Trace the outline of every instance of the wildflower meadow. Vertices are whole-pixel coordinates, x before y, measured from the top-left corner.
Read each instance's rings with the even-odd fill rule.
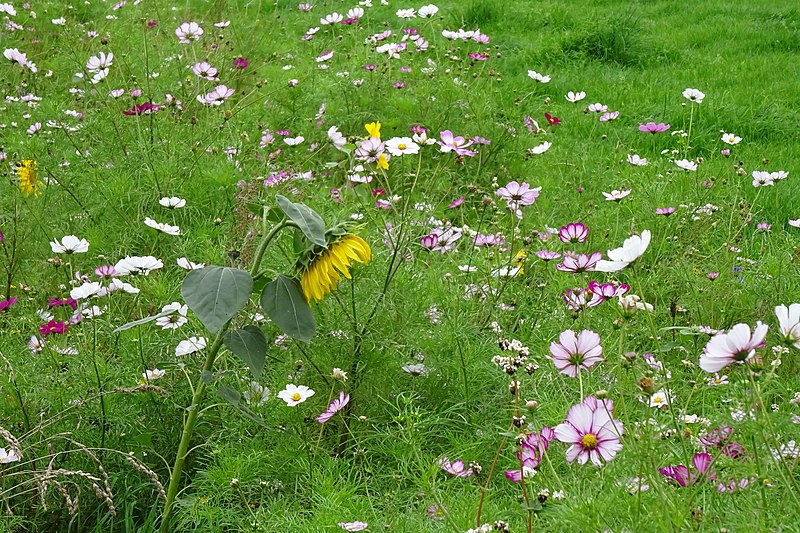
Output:
[[[800,9],[792,0],[618,2],[451,0],[415,4],[396,0],[85,0],[0,0],[0,167],[0,531],[129,532],[237,531],[258,532],[800,532]]]

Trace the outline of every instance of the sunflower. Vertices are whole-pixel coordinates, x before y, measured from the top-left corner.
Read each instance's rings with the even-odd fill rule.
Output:
[[[367,265],[371,258],[371,249],[367,242],[353,234],[347,233],[342,235],[334,235],[334,242],[329,242],[328,247],[317,253],[311,252],[311,258],[300,266],[301,277],[300,285],[307,300],[321,301],[325,295],[336,289],[337,284],[341,279],[340,274],[351,280],[351,275],[349,269],[353,260]]]
[[[19,181],[18,185],[20,190],[25,197],[41,194],[40,187],[44,184],[38,179],[36,169],[36,162],[33,160],[23,160],[17,164],[15,173]]]

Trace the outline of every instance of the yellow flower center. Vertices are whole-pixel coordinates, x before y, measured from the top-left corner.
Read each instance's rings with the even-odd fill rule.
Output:
[[[300,393],[296,392],[290,398],[294,401],[299,401],[301,398],[302,397]]]
[[[406,144],[402,143],[398,145],[398,149],[401,150],[405,150],[407,148]]]
[[[586,434],[581,438],[581,443],[583,447],[590,450],[594,450],[597,446],[598,440],[597,442],[597,437],[593,434]]]

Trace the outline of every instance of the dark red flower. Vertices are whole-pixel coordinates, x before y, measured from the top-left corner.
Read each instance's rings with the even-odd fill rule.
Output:
[[[548,113],[544,113],[545,117],[547,121],[550,125],[556,126],[560,124],[561,122],[559,118],[551,115]]]

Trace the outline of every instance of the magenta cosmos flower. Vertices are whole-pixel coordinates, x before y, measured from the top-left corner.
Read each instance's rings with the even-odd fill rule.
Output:
[[[455,461],[451,463],[449,459],[446,456],[441,458],[437,461],[437,465],[446,472],[457,477],[469,477],[473,475],[473,471],[472,468],[465,468],[465,463],[461,460]]]
[[[552,361],[560,373],[575,378],[580,369],[589,369],[599,362],[603,360],[600,335],[590,330],[583,330],[578,335],[572,330],[566,330],[560,334],[558,343],[552,342],[549,349]]]
[[[549,427],[543,427],[540,433],[532,433],[526,435],[517,453],[517,457],[521,465],[521,469],[511,470],[506,470],[505,473],[506,478],[516,483],[520,482],[524,476],[529,477],[534,474],[549,446],[549,442],[554,438],[554,430]]]
[[[755,354],[755,349],[764,345],[764,340],[768,330],[768,326],[758,321],[752,336],[749,324],[738,324],[725,334],[720,334],[711,338],[705,347],[703,353],[700,358],[699,365],[701,369],[707,372],[718,372],[727,366],[735,362],[741,362],[751,359]]]
[[[6,310],[16,303],[17,301],[17,297],[12,297],[9,299],[0,301],[0,312],[2,312]]]
[[[236,69],[242,70],[247,68],[249,66],[249,62],[243,57],[239,57],[234,59],[233,63],[233,67]]]
[[[588,286],[588,290],[595,294],[599,295],[604,299],[617,298],[622,296],[630,290],[630,286],[626,284],[615,285],[614,283],[605,283],[601,284],[594,280],[589,282]]]
[[[716,478],[714,470],[709,468],[714,459],[708,453],[702,452],[694,455],[692,459],[695,470],[690,472],[687,466],[681,465],[660,467],[658,470],[662,475],[675,481],[682,487],[694,484],[704,477],[712,481]]]
[[[135,105],[130,109],[122,111],[123,114],[129,116],[151,114],[158,111],[162,108],[149,102],[143,102],[145,103]]]
[[[594,270],[597,263],[602,257],[601,252],[595,252],[590,255],[584,254],[574,255],[565,255],[562,263],[556,265],[557,269],[564,272],[579,273]]]
[[[578,221],[573,223],[570,223],[562,227],[559,232],[559,237],[562,242],[567,243],[582,243],[588,238],[588,227]]]
[[[639,125],[639,131],[645,132],[653,134],[662,132],[666,131],[670,128],[669,124],[660,123],[656,124],[655,122],[647,122],[649,123]]]
[[[620,438],[623,433],[623,427],[620,421],[612,418],[613,403],[609,400],[599,400],[593,396],[589,396],[581,403],[571,407],[564,423],[558,425],[555,429],[555,436],[559,441],[572,445],[565,454],[568,462],[578,461],[581,465],[586,464],[590,459],[597,467],[602,466],[602,461],[610,461],[622,448]]]
[[[580,311],[585,308],[594,307],[601,304],[605,299],[600,294],[584,288],[576,288],[572,289],[568,289],[562,296],[569,309],[575,311]]]

